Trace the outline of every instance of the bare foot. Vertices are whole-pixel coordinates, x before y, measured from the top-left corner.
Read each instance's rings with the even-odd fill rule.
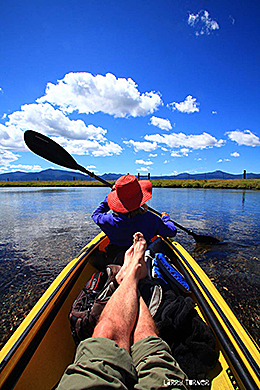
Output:
[[[146,241],[144,238],[143,234],[138,232],[134,234],[133,239],[133,245],[126,251],[124,259],[124,264],[119,272],[116,277],[117,282],[120,284],[126,275],[134,274],[138,279],[143,279],[147,275],[147,271],[146,264],[144,258],[145,251],[147,247]]]

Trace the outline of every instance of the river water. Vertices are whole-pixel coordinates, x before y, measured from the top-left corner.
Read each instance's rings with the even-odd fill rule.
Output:
[[[96,235],[100,230],[91,219],[91,213],[108,192],[107,188],[72,187],[60,188],[37,188],[0,188],[0,195],[0,319],[0,347],[4,344],[49,285],[68,262],[75,257],[82,247]],[[179,229],[176,238],[192,255],[212,280],[240,320],[256,341],[260,344],[260,306],[259,302],[260,290],[260,192],[256,191],[199,189],[155,189],[153,191],[153,199],[149,201],[149,205],[160,212],[167,211],[175,221],[199,234],[211,235],[222,240],[221,244],[209,246],[197,245],[191,237]]]

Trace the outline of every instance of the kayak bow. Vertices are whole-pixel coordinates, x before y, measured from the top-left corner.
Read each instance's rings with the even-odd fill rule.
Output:
[[[1,389],[29,389],[49,390],[54,388],[68,365],[73,361],[75,346],[70,329],[68,315],[73,302],[87,281],[93,273],[104,267],[104,249],[108,243],[108,238],[102,232],[84,247],[78,256],[67,265],[50,286],[0,352],[0,385]],[[216,347],[219,354],[218,364],[208,375],[211,385],[211,389],[242,389],[247,390],[260,388],[259,373],[260,352],[258,347],[236,317],[208,277],[196,262],[180,244],[166,239],[162,239],[168,248],[169,256],[172,263],[184,276],[192,291],[191,295],[198,313],[212,330],[216,339]]]

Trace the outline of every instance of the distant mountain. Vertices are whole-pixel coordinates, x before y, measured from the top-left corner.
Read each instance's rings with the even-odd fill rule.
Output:
[[[75,180],[88,181],[93,181],[94,179],[87,175],[73,171],[60,170],[56,169],[49,169],[38,172],[33,172],[27,173],[19,171],[0,174],[0,181],[37,181],[35,180],[44,181],[71,181]],[[107,180],[115,180],[119,178],[123,174],[108,173],[110,174],[106,174],[99,176]]]
[[[36,180],[43,181],[65,181],[82,180],[93,181],[94,179],[87,175],[86,175],[72,171],[68,171],[55,169],[48,169],[40,172],[27,173],[19,171],[0,174],[0,181],[32,181]],[[238,179],[243,177],[243,174],[232,174],[225,172],[217,170],[218,171],[195,174],[182,173],[174,176],[151,176],[151,179],[197,179],[195,180],[204,179]],[[107,181],[112,180],[117,180],[122,174],[111,173],[107,173],[99,176]],[[260,174],[251,173],[247,173],[246,176],[248,178],[260,178]]]
[[[181,180],[188,179],[202,180],[209,179],[239,179],[243,178],[243,173],[241,174],[232,174],[218,170],[217,170],[213,172],[208,172],[195,174],[183,173],[173,176],[162,176],[164,177],[158,176],[156,176],[150,177],[155,180],[164,178],[167,179],[183,179]],[[246,178],[251,179],[256,178],[260,178],[260,172],[259,174],[251,173],[246,173]]]

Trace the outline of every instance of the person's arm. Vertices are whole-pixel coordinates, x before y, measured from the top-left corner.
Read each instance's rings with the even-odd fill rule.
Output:
[[[100,204],[93,213],[92,216],[93,221],[98,225],[103,224],[106,222],[107,222],[108,218],[109,218],[107,213],[108,213],[110,209],[107,202],[107,196]]]
[[[171,220],[169,214],[165,213],[167,212],[161,212],[162,216],[159,224],[158,225],[158,234],[168,237],[173,237],[177,234],[177,230],[174,224]]]

